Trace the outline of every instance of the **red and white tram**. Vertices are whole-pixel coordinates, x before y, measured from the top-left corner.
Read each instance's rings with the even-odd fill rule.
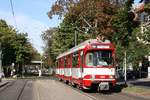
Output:
[[[98,87],[98,89],[103,90],[109,90],[111,86],[112,87],[115,86],[116,82],[115,75],[115,65],[114,61],[115,57],[115,49],[112,43],[108,42],[99,42],[95,39],[90,39],[67,51],[62,54],[59,55],[56,59],[57,66],[56,69],[56,75],[59,79],[70,83],[74,85],[78,85],[80,87],[84,89],[89,89],[93,87],[94,86]]]

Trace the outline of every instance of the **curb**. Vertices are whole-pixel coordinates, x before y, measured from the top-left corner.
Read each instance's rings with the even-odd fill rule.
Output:
[[[0,88],[8,84],[10,82],[3,82],[5,83],[0,84]]]

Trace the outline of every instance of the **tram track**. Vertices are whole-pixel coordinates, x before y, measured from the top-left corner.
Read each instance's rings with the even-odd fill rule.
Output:
[[[29,80],[26,80],[23,86],[20,91],[19,95],[17,96],[17,100],[21,100],[20,99],[22,95],[26,85],[28,81]]]
[[[8,83],[0,89],[0,93],[6,91],[4,90],[8,90],[6,89],[14,85],[16,81],[17,80],[13,81],[9,83]]]
[[[28,80],[15,80],[7,84],[7,86],[3,87],[0,91],[0,100],[22,100],[22,95],[25,95],[23,93],[27,83],[28,83]]]

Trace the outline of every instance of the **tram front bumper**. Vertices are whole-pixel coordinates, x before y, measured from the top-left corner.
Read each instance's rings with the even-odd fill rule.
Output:
[[[104,89],[105,88],[109,88],[111,83],[111,86],[115,86],[116,82],[116,79],[93,79],[95,80],[89,79],[83,79],[83,86],[88,87],[92,87],[93,83],[95,85],[97,85],[103,88]]]

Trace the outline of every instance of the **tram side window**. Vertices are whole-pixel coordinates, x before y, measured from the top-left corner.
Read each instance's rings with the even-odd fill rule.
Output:
[[[93,60],[93,53],[87,53],[86,58],[86,65],[89,66],[93,66],[94,65]]]
[[[73,58],[73,59],[72,63],[73,61],[73,67],[77,67],[78,63],[78,53],[74,53]]]

